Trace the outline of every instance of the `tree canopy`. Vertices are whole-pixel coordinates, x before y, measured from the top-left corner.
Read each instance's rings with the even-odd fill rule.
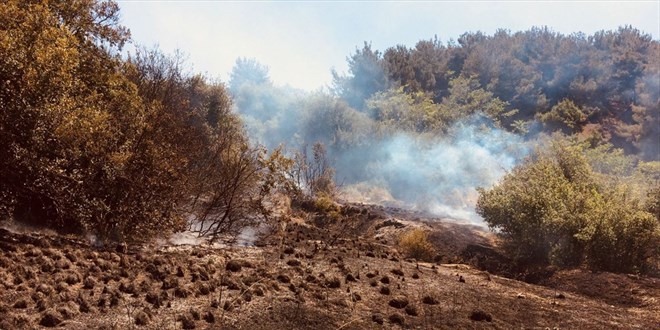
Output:
[[[265,179],[272,165],[262,149],[250,147],[238,116],[231,112],[232,101],[223,84],[211,82],[203,76],[185,73],[181,56],[166,56],[156,50],[141,50],[125,59],[120,56],[121,47],[129,40],[128,30],[118,24],[118,5],[112,1],[77,0],[73,1],[10,1],[0,4],[0,166],[0,210],[3,216],[68,232],[90,232],[109,239],[141,239],[185,228],[191,218],[206,222],[202,232],[214,234],[237,229],[237,225],[264,212],[261,202],[272,183]]]
[[[597,134],[629,153],[640,153],[645,160],[660,160],[657,137],[660,124],[660,60],[660,43],[633,27],[625,26],[615,31],[602,31],[589,36],[579,33],[564,36],[545,27],[514,33],[501,29],[491,36],[479,32],[463,34],[456,42],[451,41],[444,45],[437,38],[421,41],[411,48],[399,45],[388,48],[382,53],[367,44],[348,58],[349,73],[343,76],[335,75],[335,84],[338,95],[348,101],[349,105],[361,110],[366,105],[365,101],[377,93],[400,88],[407,94],[427,93],[435,103],[441,103],[452,96],[452,80],[456,89],[456,78],[476,79],[476,87],[507,103],[503,112],[511,114],[503,123],[505,128],[518,132],[520,127],[533,125],[539,119],[544,123],[543,130],[550,132],[557,130],[576,133]]]

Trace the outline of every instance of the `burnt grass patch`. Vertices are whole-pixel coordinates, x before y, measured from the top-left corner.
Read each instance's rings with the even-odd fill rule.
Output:
[[[654,279],[623,275],[595,274],[577,271],[548,273],[538,281],[550,287],[531,285],[502,277],[509,262],[480,236],[455,225],[428,225],[434,230],[431,239],[444,239],[435,243],[441,257],[433,263],[410,261],[396,249],[396,235],[406,230],[412,218],[424,218],[423,214],[382,207],[353,205],[342,212],[358,222],[350,231],[329,225],[321,229],[303,221],[259,240],[254,247],[234,247],[130,245],[112,244],[95,247],[79,237],[39,234],[19,234],[0,229],[0,328],[15,329],[47,327],[109,329],[225,328],[230,329],[370,329],[427,328],[470,329],[482,326],[502,328],[546,326],[564,328],[616,328],[617,324],[649,329],[660,322],[660,282]],[[407,226],[393,224],[376,228],[387,220]],[[637,312],[628,311],[629,306],[637,307]]]

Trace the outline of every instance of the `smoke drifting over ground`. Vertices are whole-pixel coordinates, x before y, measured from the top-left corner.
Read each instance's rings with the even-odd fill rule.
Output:
[[[407,134],[399,134],[376,143],[371,154],[363,154],[367,159],[367,175],[362,181],[346,185],[343,189],[346,199],[367,202],[414,208],[440,216],[477,223],[482,221],[474,210],[477,198],[476,187],[488,187],[493,184],[517,163],[528,152],[519,136],[494,128],[478,118],[473,118],[455,125],[448,136],[443,138],[422,138]],[[342,174],[340,170],[337,175],[340,181]]]
[[[377,122],[330,95],[291,93],[285,89],[266,84],[247,88],[236,88],[237,110],[241,115],[254,143],[264,145],[271,149],[281,144],[286,145],[287,149],[294,150],[320,142],[326,145],[331,163],[337,169],[335,178],[340,189],[340,196],[343,200],[409,208],[429,212],[435,215],[480,224],[481,220],[474,210],[477,198],[476,188],[491,186],[526,155],[527,151],[521,137],[496,128],[490,121],[475,115],[454,124],[447,134],[441,136],[389,130],[383,133]]]

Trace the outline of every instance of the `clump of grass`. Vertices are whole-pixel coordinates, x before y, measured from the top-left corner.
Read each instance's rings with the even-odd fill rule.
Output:
[[[318,193],[316,197],[313,202],[314,208],[319,212],[327,215],[332,218],[336,220],[340,218],[340,208],[334,201],[331,195],[324,193]]]
[[[431,261],[435,253],[435,248],[428,240],[428,232],[420,228],[416,228],[409,231],[402,235],[399,241],[399,246],[404,254],[408,257],[416,259],[416,260]]]

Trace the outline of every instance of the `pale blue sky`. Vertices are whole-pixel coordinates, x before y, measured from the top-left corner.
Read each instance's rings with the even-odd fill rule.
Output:
[[[371,42],[374,49],[382,50],[400,44],[412,47],[419,40],[432,38],[436,34],[443,42],[458,38],[463,32],[478,31],[491,35],[499,28],[515,31],[527,30],[533,26],[547,26],[560,33],[584,32],[588,35],[600,30],[613,30],[623,25],[631,25],[653,36],[657,41],[660,37],[660,0],[650,1],[373,1],[305,1],[268,2],[262,1],[144,1],[118,0],[121,9],[122,23],[130,29],[136,43],[147,46],[158,45],[163,52],[170,53],[177,49],[185,53],[194,70],[226,81],[237,56],[252,57],[269,67],[274,83],[312,90],[331,83],[330,69],[334,67],[341,72],[346,71],[346,57],[362,46],[364,41]]]

